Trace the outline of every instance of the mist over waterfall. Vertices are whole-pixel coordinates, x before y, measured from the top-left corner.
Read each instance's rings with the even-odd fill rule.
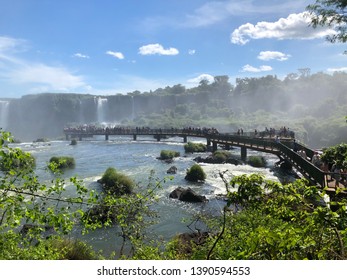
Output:
[[[8,126],[8,122],[9,110],[9,101],[1,101],[0,99],[0,129],[1,127],[4,131]]]
[[[346,123],[347,99],[346,91],[347,85],[347,73],[336,73],[332,75],[319,73],[305,77],[287,78],[282,81],[275,76],[237,79],[235,86],[229,84],[227,76],[216,76],[216,82],[189,89],[179,85],[158,89],[152,92],[107,95],[46,93],[40,94],[25,95],[17,99],[1,98],[0,103],[0,126],[13,134],[16,139],[23,141],[30,141],[40,138],[64,138],[63,129],[66,126],[74,126],[82,124],[112,124],[126,126],[142,126],[167,128],[191,126],[206,127],[214,127],[221,131],[234,132],[241,127],[246,131],[263,130],[267,127],[279,128],[285,126],[296,132],[297,139],[312,147],[325,147],[343,142],[347,137]]]
[[[97,122],[100,123],[106,122],[106,107],[108,100],[107,98],[97,97],[94,99],[96,100],[97,108]]]
[[[132,95],[131,100],[132,114],[131,116],[133,121],[135,118],[135,107],[134,98]]]

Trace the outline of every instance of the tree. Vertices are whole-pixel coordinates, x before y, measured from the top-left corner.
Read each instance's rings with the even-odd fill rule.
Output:
[[[300,74],[300,77],[308,77],[310,76],[311,70],[310,68],[302,68],[298,69],[298,70]]]
[[[340,144],[335,146],[332,146],[325,149],[323,149],[323,153],[321,157],[321,160],[328,164],[330,166],[334,165],[334,164],[339,167],[345,169],[347,168],[347,144],[343,143]]]
[[[223,98],[231,93],[233,87],[229,82],[229,77],[226,75],[222,75],[224,76],[215,76],[214,79],[214,83],[212,83],[212,89],[215,93],[215,94],[219,95],[220,98]]]
[[[344,43],[347,42],[347,0],[317,0],[314,4],[307,6],[307,9],[310,13],[312,26],[315,28],[318,26],[327,26],[332,28],[337,32],[327,38],[331,43],[340,42]]]
[[[181,85],[182,84],[179,84],[172,86],[169,92],[172,94],[176,95],[177,94],[181,94],[185,93],[186,89],[185,86]]]

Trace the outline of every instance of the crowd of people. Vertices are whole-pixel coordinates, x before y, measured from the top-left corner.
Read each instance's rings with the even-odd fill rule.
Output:
[[[171,134],[180,133],[188,133],[200,135],[213,134],[219,134],[219,132],[215,127],[210,128],[206,127],[193,127],[189,126],[182,129],[172,127],[168,129],[157,128],[153,129],[152,128],[143,126],[143,127],[114,126],[110,126],[102,127],[94,125],[80,125],[72,127],[65,127],[64,130],[65,133],[73,133],[94,134],[131,134],[136,133],[140,134],[142,133],[146,134],[155,133]]]
[[[322,160],[321,157],[320,153],[318,151],[314,151],[314,153],[311,158],[307,156],[307,155],[304,149],[301,149],[296,152],[300,155],[300,156],[309,161],[315,166],[325,172],[330,174],[331,175],[327,178],[329,182],[334,181],[335,183],[335,187],[336,187],[340,184],[347,186],[347,170],[342,168],[336,164],[332,164],[330,167],[328,163],[327,163]]]
[[[150,132],[159,133],[177,133],[179,132],[196,134],[201,135],[216,135],[220,133],[217,128],[211,127],[196,127],[190,126],[182,128],[176,128],[172,127],[168,129],[160,129],[162,128],[155,129],[145,126],[141,127],[137,126],[136,127],[122,126],[99,126],[92,124],[85,124],[83,125],[71,126],[63,128],[65,133],[75,133],[79,132],[87,134],[107,134],[105,133],[114,134],[119,134],[142,133],[152,133]],[[255,128],[254,133],[250,132],[244,133],[243,127],[237,130],[236,135],[245,136],[257,137],[264,138],[266,137],[275,138],[276,136],[281,138],[285,137],[294,139],[295,135],[293,131],[286,127],[282,127],[278,130],[272,128],[268,129],[267,126],[264,131],[259,132]]]
[[[262,138],[277,138],[275,137],[284,138],[289,138],[294,139],[295,137],[295,133],[287,127],[284,126],[279,129],[265,127],[265,130],[261,131],[258,131],[258,129],[255,129],[254,132],[252,132],[244,133],[244,132],[243,128],[239,128],[236,133],[238,135],[244,136],[244,135],[257,137]]]

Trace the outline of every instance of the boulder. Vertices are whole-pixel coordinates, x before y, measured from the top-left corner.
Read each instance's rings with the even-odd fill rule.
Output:
[[[195,161],[199,163],[206,163],[215,164],[228,163],[236,165],[242,164],[239,160],[232,158],[227,158],[226,160],[222,160],[219,158],[214,157],[213,155],[210,155],[204,158],[200,156],[194,158],[194,162]]]
[[[181,187],[179,187],[170,193],[169,197],[175,199],[177,199],[181,201],[190,202],[206,202],[207,200],[205,196],[202,196],[197,194],[190,188],[185,189]]]
[[[167,174],[176,174],[177,172],[177,167],[176,166],[172,166],[167,170]]]

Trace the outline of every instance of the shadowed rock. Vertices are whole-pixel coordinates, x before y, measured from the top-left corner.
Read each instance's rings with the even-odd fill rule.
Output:
[[[185,189],[181,187],[179,187],[170,193],[169,197],[175,199],[177,199],[181,201],[190,202],[206,202],[207,200],[205,196],[202,196],[197,194],[190,188]]]
[[[176,174],[177,172],[177,167],[175,166],[171,166],[167,171],[168,174]]]

